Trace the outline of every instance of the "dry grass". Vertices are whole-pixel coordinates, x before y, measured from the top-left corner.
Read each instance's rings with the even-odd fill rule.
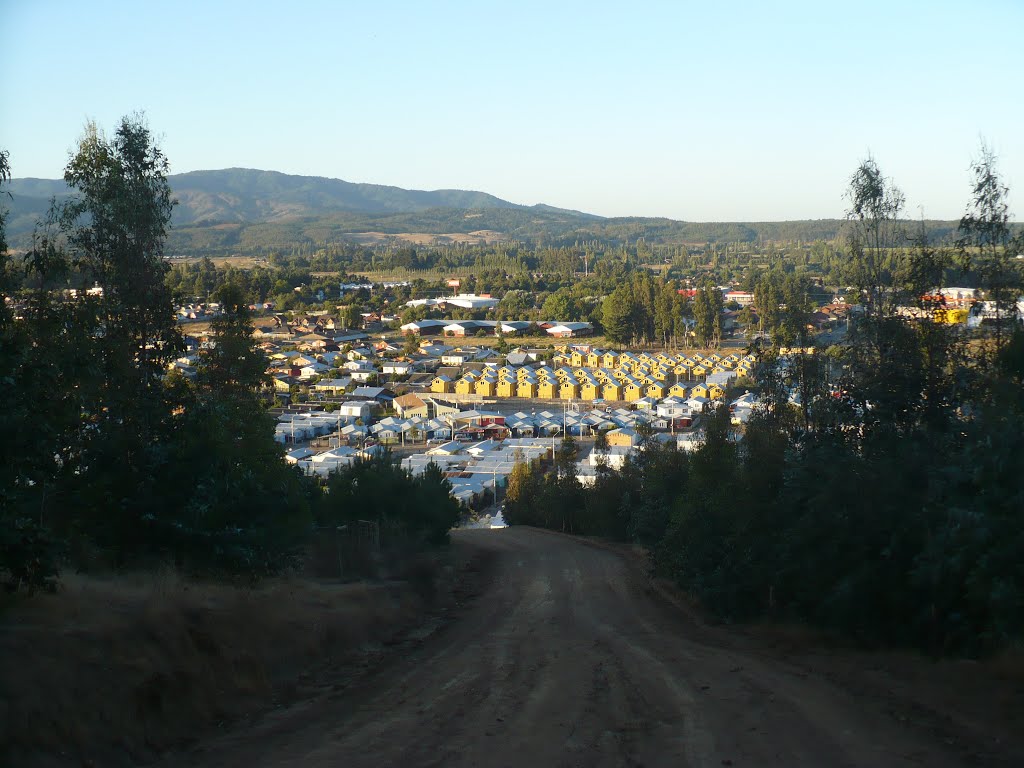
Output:
[[[0,629],[0,765],[136,764],[218,725],[295,697],[301,684],[319,671],[350,662],[370,645],[384,643],[422,621],[430,606],[423,587],[403,582],[368,584],[331,584],[299,579],[283,580],[254,590],[185,581],[172,572],[113,580],[68,576],[59,592],[3,605]]]

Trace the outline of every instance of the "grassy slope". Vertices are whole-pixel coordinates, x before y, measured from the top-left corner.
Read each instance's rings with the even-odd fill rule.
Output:
[[[378,646],[389,644],[451,600],[458,576],[468,564],[457,549],[449,558],[420,568],[415,579],[397,582],[336,584],[300,579],[283,580],[255,589],[188,582],[170,574],[110,580],[68,576],[60,592],[5,605],[0,618],[0,765],[135,765],[193,739],[217,725],[287,703],[344,678]]]

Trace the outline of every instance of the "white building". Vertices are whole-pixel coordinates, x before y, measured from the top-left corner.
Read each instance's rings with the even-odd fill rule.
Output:
[[[480,296],[473,294],[459,294],[453,297],[449,297],[439,300],[446,304],[472,310],[491,309],[498,306],[499,300],[486,295]]]

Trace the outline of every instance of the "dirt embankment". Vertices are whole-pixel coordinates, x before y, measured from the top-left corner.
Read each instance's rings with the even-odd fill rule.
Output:
[[[464,576],[484,570],[478,552],[456,548],[445,557],[420,565],[413,579],[380,583],[335,584],[301,579],[282,580],[254,589],[197,583],[169,574],[107,580],[68,576],[58,594],[39,596],[4,606],[0,618],[0,765],[37,766],[79,765],[118,766],[149,762],[159,754],[255,716],[357,678],[385,655],[385,650],[428,621],[430,626],[474,584]]]

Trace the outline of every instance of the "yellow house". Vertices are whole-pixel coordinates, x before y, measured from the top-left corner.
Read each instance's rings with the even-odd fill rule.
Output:
[[[487,397],[492,397],[495,395],[496,385],[495,380],[484,378],[476,382],[474,389],[476,394]]]
[[[580,368],[585,367],[586,363],[586,356],[582,353],[578,351],[573,351],[571,354],[571,366],[575,368]]]
[[[566,366],[571,365],[571,355],[564,353],[558,353],[553,358],[553,365],[558,366]]]
[[[543,380],[538,382],[537,387],[537,395],[539,398],[550,399],[555,399],[558,395],[558,384],[551,380]]]
[[[695,384],[690,390],[690,397],[709,397],[709,392],[708,387],[703,384]]]
[[[597,368],[601,367],[603,354],[598,350],[593,350],[586,356],[586,365],[590,368]]]
[[[447,376],[437,376],[431,381],[430,392],[439,393],[451,393],[453,389],[452,381]]]
[[[701,378],[706,377],[708,372],[707,368],[703,365],[695,365],[691,371],[691,375],[695,378]]]
[[[734,370],[738,377],[749,377],[751,370],[751,366],[746,363],[739,363]]]
[[[638,382],[632,381],[625,384],[623,388],[623,399],[630,402],[640,399],[643,395],[642,385]]]
[[[666,386],[658,381],[647,386],[646,391],[645,389],[646,396],[660,399],[666,396]]]
[[[624,426],[623,428],[615,429],[609,431],[606,436],[607,442],[609,446],[618,447],[629,447],[637,444],[639,437],[633,429]]]
[[[714,352],[707,356],[706,360],[712,363],[717,363],[721,361],[722,357],[718,354]]]
[[[521,398],[537,398],[538,386],[535,381],[526,380],[524,381],[520,381],[517,388],[517,396]]]
[[[692,368],[693,367],[685,364],[678,364],[673,369],[675,374],[680,378],[686,379],[690,378]]]
[[[586,400],[595,400],[600,398],[600,390],[598,384],[593,380],[588,380],[583,382],[580,388],[580,398]]]
[[[684,385],[676,382],[669,390],[669,396],[680,398],[685,398],[689,397],[689,389]]]
[[[618,383],[614,383],[610,382],[605,384],[602,389],[602,397],[606,400],[623,400],[623,387]]]
[[[456,394],[472,394],[474,391],[474,379],[464,377],[457,381],[454,388]]]
[[[558,397],[565,400],[579,399],[580,395],[580,388],[575,382],[565,382],[558,389]]]
[[[662,382],[666,381],[667,377],[667,373],[660,367],[653,368],[648,377],[657,381]]]
[[[592,374],[588,370],[581,368],[573,368],[573,374],[577,381],[582,383],[591,378]]]
[[[708,397],[713,400],[719,400],[724,397],[725,391],[720,385],[714,383],[707,386],[708,392]]]
[[[606,351],[602,358],[602,366],[606,368],[612,368],[616,367],[619,356],[615,351]]]
[[[506,378],[500,380],[497,386],[496,391],[497,397],[506,398],[515,396],[516,387],[516,383],[510,379]]]

